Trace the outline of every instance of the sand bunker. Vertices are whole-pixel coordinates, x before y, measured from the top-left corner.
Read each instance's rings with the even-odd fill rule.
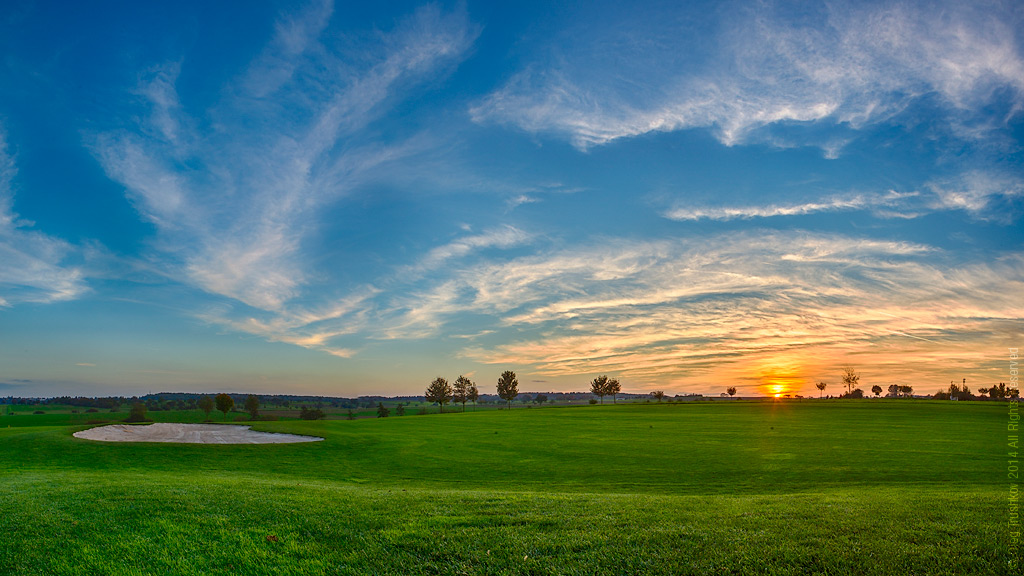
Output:
[[[218,444],[252,444],[309,442],[322,441],[320,437],[261,432],[250,430],[250,426],[211,424],[190,424],[156,423],[149,425],[133,425],[117,424],[98,427],[73,433],[75,437],[90,440],[116,442],[152,442]]]

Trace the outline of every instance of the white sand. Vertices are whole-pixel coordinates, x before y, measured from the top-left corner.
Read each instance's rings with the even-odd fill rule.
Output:
[[[250,431],[250,426],[212,424],[190,424],[156,423],[149,425],[134,425],[116,424],[97,427],[73,433],[75,437],[90,440],[114,442],[146,442],[224,444],[252,444],[309,442],[322,441],[320,437]]]

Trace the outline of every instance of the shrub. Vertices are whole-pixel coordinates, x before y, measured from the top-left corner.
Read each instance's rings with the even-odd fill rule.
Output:
[[[45,414],[45,412],[41,410],[37,410],[32,413],[34,414]]]
[[[124,422],[150,422],[151,420],[146,417],[147,408],[146,408],[145,404],[140,403],[136,403],[130,408],[129,417]]]
[[[592,398],[590,399],[589,400],[589,404],[593,405],[598,403],[598,401],[596,399]]]
[[[90,408],[85,411],[87,413],[97,413],[99,410],[95,408]]]
[[[300,419],[307,420],[315,420],[324,419],[325,415],[323,411],[319,409],[312,409],[305,407],[303,407],[299,415]]]

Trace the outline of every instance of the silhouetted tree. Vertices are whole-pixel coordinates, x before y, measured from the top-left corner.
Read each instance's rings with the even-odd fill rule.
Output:
[[[250,413],[250,418],[253,420],[257,419],[259,415],[259,410],[260,402],[258,397],[254,395],[248,395],[244,403],[244,407],[246,411]]]
[[[399,416],[404,416],[405,414],[405,409],[403,404],[399,403],[396,407],[396,415]]]
[[[912,396],[913,392],[913,387],[908,385],[902,385],[898,387],[900,394],[907,397]]]
[[[878,384],[872,386],[871,390],[873,394],[877,397],[881,394],[883,390]]]
[[[851,394],[853,389],[857,386],[860,376],[851,366],[845,366],[843,369],[842,383],[847,387],[848,394]]]
[[[479,391],[475,383],[471,383],[469,388],[467,391],[467,400],[474,404],[474,411],[479,397]]]
[[[500,397],[507,402],[508,408],[511,409],[511,403],[519,393],[518,388],[518,381],[515,372],[511,371],[506,371],[502,373],[497,382],[497,392]]]
[[[214,401],[212,397],[203,395],[198,402],[198,406],[206,415],[208,420],[211,412],[214,408]]]
[[[534,397],[533,402],[537,404],[542,404],[548,401],[548,398],[546,394],[538,394]]]
[[[441,413],[443,413],[443,406],[452,399],[452,387],[445,378],[438,376],[428,387],[425,394],[426,401],[439,403]]]
[[[217,410],[223,412],[226,418],[229,411],[231,411],[234,406],[234,401],[232,397],[225,393],[221,393],[215,396],[215,402]]]
[[[616,379],[613,378],[608,380],[607,387],[607,393],[613,397],[613,403],[616,403],[617,394],[621,392],[621,387],[620,382]]]
[[[651,394],[659,403],[663,400],[665,396],[665,392],[661,390],[657,390],[651,393]]]
[[[603,397],[608,394],[608,384],[609,378],[605,375],[600,375],[591,382],[591,393],[600,398],[600,401],[603,405]]]
[[[1001,382],[999,384],[987,389],[980,389],[978,392],[987,393],[991,399],[998,400],[1010,398],[1018,398],[1019,392],[1017,388],[1008,387],[1005,383]]]
[[[815,384],[816,388],[819,390],[819,400],[822,396],[822,392],[826,389],[827,385],[827,383],[823,382],[819,382]]]
[[[734,387],[729,387],[728,389],[727,387],[727,392],[730,397],[733,397],[736,393],[738,388]]]
[[[387,418],[390,414],[390,410],[384,406],[382,402],[379,402],[377,409],[377,418]]]
[[[453,403],[461,403],[463,408],[463,413],[465,410],[465,404],[469,399],[469,393],[470,389],[473,385],[473,382],[461,374],[456,380],[453,387],[453,394],[452,399]]]

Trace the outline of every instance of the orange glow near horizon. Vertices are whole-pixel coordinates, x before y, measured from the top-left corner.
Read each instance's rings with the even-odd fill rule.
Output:
[[[760,383],[758,387],[762,394],[778,398],[786,395],[799,393],[805,383],[802,367],[796,364],[783,365],[775,364],[763,368],[756,376]]]

